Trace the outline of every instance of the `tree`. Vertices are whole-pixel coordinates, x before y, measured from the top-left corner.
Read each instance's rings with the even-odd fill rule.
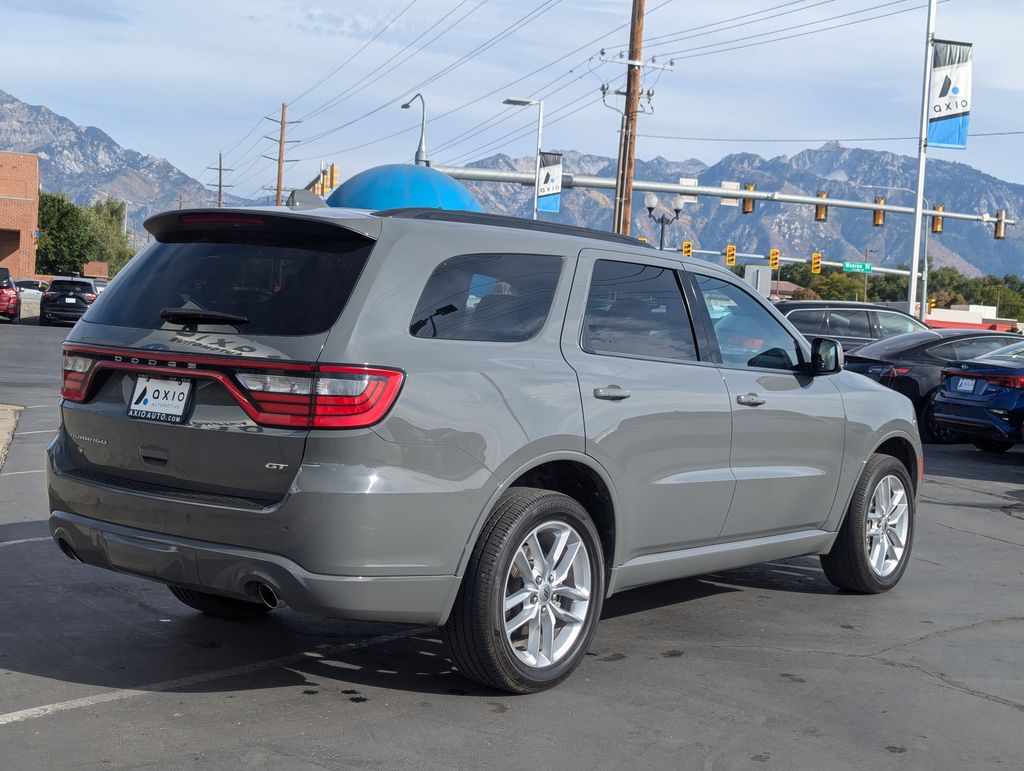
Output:
[[[95,248],[95,237],[88,217],[83,209],[75,204],[64,194],[41,193],[39,205],[40,236],[37,252],[37,272],[45,274],[68,273],[80,273]]]
[[[115,275],[133,255],[133,251],[129,245],[124,229],[126,210],[126,204],[110,197],[105,200],[94,203],[87,211],[95,240],[94,246],[89,259],[107,262],[110,276]]]

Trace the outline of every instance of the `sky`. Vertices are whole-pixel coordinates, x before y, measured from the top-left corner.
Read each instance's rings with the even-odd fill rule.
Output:
[[[337,163],[343,178],[381,163],[411,162],[420,136],[421,102],[404,111],[400,105],[418,91],[426,102],[428,155],[434,164],[459,165],[499,152],[522,157],[535,153],[537,107],[506,107],[503,98],[544,98],[544,148],[616,156],[624,66],[613,60],[627,52],[630,0],[340,0],[334,2],[151,0],[0,0],[0,21],[19,35],[5,35],[0,87],[22,101],[44,105],[80,124],[98,126],[125,147],[165,158],[190,175],[214,183],[218,152],[223,152],[230,193],[256,198],[276,177],[276,137],[282,101],[288,103],[285,187],[306,185],[324,163]],[[727,154],[792,155],[827,141],[917,155],[927,13],[927,0],[731,0],[646,0],[644,59],[672,69],[645,68],[643,87],[654,92],[639,120],[638,158],[697,159],[711,165]],[[1024,183],[1024,46],[1009,8],[1020,0],[946,0],[937,5],[936,37],[974,43],[974,95],[967,151],[931,149],[928,157],[961,162],[1011,182]],[[610,85],[610,95],[602,102],[601,85]]]

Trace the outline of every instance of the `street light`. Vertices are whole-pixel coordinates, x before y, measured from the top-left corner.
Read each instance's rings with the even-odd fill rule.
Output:
[[[868,280],[869,274],[866,270],[863,275],[864,275],[864,302],[868,302]],[[865,253],[865,258],[866,262],[870,264],[871,260],[870,255],[878,251],[874,249],[867,249]]]
[[[418,149],[416,150],[414,161],[416,165],[425,166],[430,166],[427,156],[427,152],[425,136],[426,112],[425,100],[421,93],[416,93],[409,101],[401,105],[401,109],[409,109],[414,101],[418,98],[421,102],[422,107],[421,122],[421,131]]]
[[[660,225],[659,250],[663,250],[665,245],[665,227],[679,218],[682,209],[685,201],[684,197],[680,194],[674,195],[670,200],[670,204],[674,212],[674,216],[670,218],[664,213],[655,218],[653,212],[659,203],[657,195],[652,192],[646,192],[644,196],[644,204],[647,209],[650,218]]]
[[[503,104],[522,107],[536,105],[538,106],[537,145],[535,163],[535,173],[533,199],[532,214],[532,218],[536,221],[540,178],[541,149],[543,118],[543,100],[537,100],[525,98],[507,98],[503,100]]]

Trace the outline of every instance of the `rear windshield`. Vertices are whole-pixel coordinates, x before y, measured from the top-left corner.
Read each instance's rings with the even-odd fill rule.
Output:
[[[85,317],[90,322],[126,327],[181,329],[181,323],[165,322],[160,316],[162,309],[179,308],[243,316],[248,322],[227,324],[248,335],[297,336],[322,333],[332,326],[345,306],[373,245],[362,239],[300,235],[284,237],[281,233],[268,234],[248,234],[228,243],[191,240],[187,243],[159,243],[139,254],[93,305]],[[213,326],[215,322],[200,322],[200,326]]]
[[[55,280],[49,285],[49,290],[55,292],[93,292],[93,286],[89,282],[62,280]]]
[[[869,343],[857,349],[857,355],[863,358],[885,359],[885,358],[911,349],[917,346],[940,339],[939,335],[932,331],[921,331],[908,333]]]

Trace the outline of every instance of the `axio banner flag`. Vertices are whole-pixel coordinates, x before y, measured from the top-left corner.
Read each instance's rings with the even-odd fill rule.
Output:
[[[972,97],[972,77],[971,44],[939,40],[935,40],[934,45],[927,141],[929,146],[965,150]]]
[[[560,193],[562,185],[562,153],[555,153],[541,152],[537,207],[538,211],[552,212],[556,213],[560,211]]]

